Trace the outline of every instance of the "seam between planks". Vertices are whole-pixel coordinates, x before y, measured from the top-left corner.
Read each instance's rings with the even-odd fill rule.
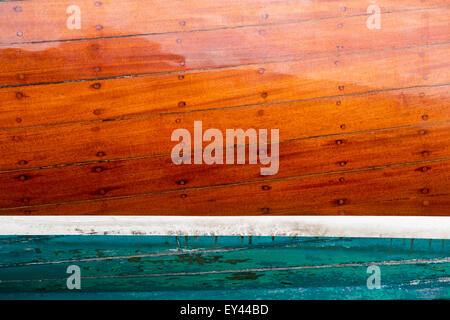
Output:
[[[251,66],[261,66],[282,63],[308,61],[331,58],[359,55],[364,55],[388,52],[401,51],[422,48],[443,47],[449,45],[450,41],[437,43],[423,44],[404,47],[375,50],[360,51],[321,56],[317,56],[300,59],[275,60],[266,62],[254,62],[252,63],[215,67],[198,68],[186,70],[179,70],[158,72],[126,74],[108,77],[76,79],[60,81],[46,82],[41,82],[25,84],[6,85],[0,86],[0,89],[8,88],[23,87],[42,85],[47,85],[78,82],[97,81],[128,78],[162,75],[181,74],[186,74],[204,72],[218,70],[228,70]]]
[[[323,172],[279,178],[268,179],[264,179],[253,181],[246,181],[198,187],[192,187],[183,189],[169,190],[158,192],[143,193],[137,194],[119,196],[72,201],[40,204],[28,206],[10,207],[0,208],[0,216],[2,211],[7,211],[21,209],[25,209],[65,205],[86,203],[104,201],[123,199],[138,198],[164,194],[170,194],[179,192],[194,191],[200,190],[222,188],[245,185],[257,184],[259,183],[285,181],[294,180],[308,177],[321,176],[341,173],[342,174],[347,173],[362,172],[376,170],[380,170],[388,168],[393,168],[425,164],[439,162],[443,162],[450,161],[450,158],[442,158],[438,159],[420,161],[401,163],[386,165],[374,166],[363,168],[354,169]],[[431,194],[424,197],[438,196],[439,195]],[[384,201],[392,201],[390,200],[381,200]],[[273,211],[271,214],[277,212]]]
[[[49,165],[36,167],[5,170],[0,170],[0,174],[4,174],[14,172],[19,172],[39,170],[44,169],[57,168],[88,165],[103,163],[126,161],[164,157],[169,157],[171,153],[165,153],[161,154],[158,154],[134,157],[120,158],[100,160],[95,160],[79,162]],[[384,128],[373,129],[353,132],[333,133],[322,135],[288,139],[280,141],[278,145],[291,142],[332,137],[363,134],[386,131],[390,131],[411,128],[418,128],[438,125],[450,123],[450,119],[445,121],[442,121],[409,125],[400,126]],[[243,145],[234,145],[229,148],[242,148],[250,146],[252,144],[247,144]],[[224,146],[223,151],[228,150]]]
[[[108,39],[132,38],[137,37],[153,36],[171,34],[182,34],[197,33],[213,31],[228,30],[250,28],[254,27],[271,26],[286,25],[302,23],[338,19],[347,19],[357,17],[371,16],[367,13],[362,13],[362,14],[339,16],[334,16],[319,18],[303,19],[299,19],[291,21],[284,21],[269,23],[256,24],[211,28],[205,28],[182,31],[174,31],[150,33],[143,33],[114,36],[80,38],[66,39],[54,40],[28,41],[22,42],[0,43],[0,47],[4,46],[13,45],[44,44],[42,43],[60,43],[80,41],[84,41]],[[432,10],[445,8],[449,8],[450,5],[439,5],[414,9],[397,10],[381,12],[381,15],[409,12],[416,12]]]

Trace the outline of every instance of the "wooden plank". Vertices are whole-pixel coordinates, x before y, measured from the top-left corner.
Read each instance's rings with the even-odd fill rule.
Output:
[[[34,237],[2,236],[0,240],[0,254],[3,263],[0,267],[0,297],[45,298],[129,298],[131,293],[136,298],[167,299],[187,299],[254,298],[266,298],[276,290],[278,298],[367,299],[378,299],[448,298],[448,279],[443,276],[450,270],[448,240],[406,239],[275,237],[216,237],[136,236],[132,237],[116,236],[84,236]],[[68,290],[66,286],[67,268],[72,264],[80,267],[82,290]],[[367,269],[371,264],[380,267],[382,290],[371,290],[367,288]]]
[[[280,129],[280,141],[324,135],[347,133],[449,120],[448,86],[432,88],[423,88],[375,93],[358,96],[351,96],[290,103],[215,110],[198,113],[190,113],[115,121],[73,124],[69,125],[12,130],[0,132],[0,144],[1,150],[0,167],[1,171],[83,162],[169,154],[175,143],[170,141],[173,130],[184,127],[192,132],[195,119],[203,121],[203,128],[217,128],[224,132],[228,128]],[[384,80],[388,82],[388,75]]]
[[[395,215],[448,215],[450,206],[450,161],[447,160],[370,170],[304,177],[218,187],[186,190],[142,196],[90,201],[84,201],[62,204],[27,207],[12,209],[0,209],[0,215],[158,215],[223,215],[227,216],[240,215]],[[242,200],[242,195],[246,195],[245,201]]]
[[[79,41],[5,45],[0,56],[0,86],[18,85],[121,76],[151,73],[231,66],[247,64],[345,54],[366,51],[449,42],[450,35],[447,31],[449,7],[435,9],[383,14],[383,28],[375,31],[366,27],[366,16],[346,17],[341,18],[257,27],[250,27],[178,34],[174,33],[159,35],[99,39]]]
[[[43,85],[0,89],[0,129],[92,120],[111,119],[219,108],[284,101],[292,101],[320,97],[335,96],[388,89],[450,83],[449,69],[450,45],[444,45],[404,50],[362,54],[332,58],[323,58],[306,61],[257,65],[237,68],[180,74],[159,75],[131,78]],[[431,98],[441,100],[439,104],[448,105],[448,89]],[[347,105],[347,98],[342,98],[342,103]],[[411,99],[408,104],[417,104]]]
[[[233,165],[174,165],[169,156],[99,163],[87,165],[53,168],[0,174],[0,208],[63,202],[162,192],[181,189],[213,186],[263,180],[269,177],[260,175],[260,165],[246,165],[245,168]],[[426,125],[358,134],[342,135],[312,139],[290,141],[280,144],[279,170],[275,178],[282,178],[345,170],[351,170],[435,159],[450,158],[450,122],[438,125]]]
[[[348,0],[343,4],[333,0],[321,1],[316,0],[307,2],[300,0],[285,1],[279,0],[248,0],[244,1],[232,0],[212,1],[208,0],[180,1],[154,0],[150,1],[128,0],[117,1],[109,0],[98,1],[80,0],[73,2],[65,0],[42,1],[36,0],[0,3],[0,44],[8,43],[107,37],[172,32],[179,32],[196,30],[270,24],[284,22],[292,22],[303,20],[350,16],[365,14],[370,3],[357,0]],[[379,1],[381,12],[414,10],[446,5],[448,1],[440,0],[413,2],[406,0],[393,2]],[[70,5],[77,5],[80,9],[81,24],[79,29],[69,29],[66,24],[70,15],[65,12]]]

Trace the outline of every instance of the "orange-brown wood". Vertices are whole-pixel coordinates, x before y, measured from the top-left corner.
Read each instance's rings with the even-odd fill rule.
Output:
[[[354,55],[285,63],[274,63],[219,70],[181,74],[158,75],[133,78],[102,80],[0,89],[0,129],[105,119],[112,119],[169,113],[182,113],[187,111],[212,109],[237,106],[345,95],[373,91],[450,83],[449,64],[450,44],[429,47],[359,54]],[[449,89],[443,88],[434,90],[425,89],[427,98],[437,102],[435,113],[449,105]],[[421,101],[422,91],[413,93],[414,98],[408,100],[409,104],[418,105],[413,99],[417,97],[424,109],[435,110],[434,103],[428,107]],[[321,111],[326,113],[336,109],[331,103]],[[397,101],[396,94],[387,94],[385,101],[392,97]],[[343,97],[341,102],[349,106],[346,102],[347,98]],[[279,115],[273,114],[274,120]],[[361,113],[361,120],[366,117]]]
[[[203,189],[184,190],[145,196],[74,203],[9,209],[1,209],[0,214],[7,215],[27,214],[76,215],[202,215],[244,215],[279,214],[316,215],[424,215],[449,215],[450,160],[372,170],[305,177]]]
[[[119,1],[109,0],[96,1],[90,0],[56,0],[50,1],[30,0],[17,2],[0,2],[0,43],[9,43],[90,38],[186,31],[243,26],[328,18],[367,14],[368,3],[360,0],[348,0],[343,3],[333,0],[316,0],[312,1],[296,0],[223,0],[219,1],[203,0],[179,1],[157,0],[123,0]],[[383,12],[414,10],[448,5],[447,0],[435,0],[419,1],[399,0],[393,1],[379,0],[377,3]],[[70,5],[76,5],[80,8],[81,22],[80,29],[69,29],[66,24],[70,15],[65,12]]]
[[[431,122],[450,120],[450,104],[448,99],[440,99],[448,95],[448,86],[443,87],[414,89],[357,96],[351,96],[291,103],[213,110],[195,113],[190,113],[124,120],[75,124],[4,131],[0,133],[0,144],[3,155],[0,159],[0,171],[91,161],[95,161],[168,154],[176,143],[170,141],[172,132],[178,128],[185,128],[193,132],[194,120],[203,120],[203,128],[217,128],[224,132],[228,128],[280,128],[280,141],[324,135],[363,131]]]
[[[179,189],[205,187],[255,181],[274,177],[260,176],[260,165],[237,166],[233,165],[175,165],[169,156],[62,167],[14,172],[0,174],[0,207],[11,207],[104,198],[170,191]],[[450,158],[450,122],[437,125],[424,125],[356,134],[352,134],[288,141],[280,144],[280,169],[275,178],[282,178],[337,171],[346,171],[412,162],[428,161],[436,159]],[[352,190],[351,195],[360,191]]]
[[[369,28],[366,22],[371,14],[369,1],[299,0],[150,1],[136,0],[111,1],[28,0],[0,2],[0,205],[0,215],[28,214],[204,215],[329,214],[352,215],[450,215],[450,5],[444,0],[410,1],[376,1],[381,10],[381,28]],[[278,175],[261,176],[261,164],[174,165],[169,154],[177,142],[170,141],[174,129],[187,128],[192,134],[194,121],[201,121],[205,129],[280,129],[280,161]],[[81,9],[81,29],[68,29],[66,23],[68,5],[78,5]]]
[[[434,9],[383,14],[383,28],[376,30],[369,30],[366,25],[366,16],[345,17],[296,23],[195,32],[179,34],[175,33],[157,35],[61,42],[55,42],[9,45],[0,47],[0,86],[18,85],[141,74],[207,68],[212,68],[275,61],[307,58],[376,50],[449,42],[450,38],[448,27],[449,7]]]

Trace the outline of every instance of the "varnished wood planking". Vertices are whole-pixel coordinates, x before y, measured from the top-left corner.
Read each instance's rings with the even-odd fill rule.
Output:
[[[185,128],[192,131],[194,120],[203,120],[203,129],[214,128],[222,130],[229,128],[280,128],[280,141],[324,135],[347,133],[449,120],[450,115],[448,99],[439,99],[448,93],[448,87],[422,88],[369,94],[282,104],[213,110],[195,113],[190,113],[124,120],[75,124],[4,131],[0,132],[0,146],[1,150],[0,167],[1,171],[80,162],[130,158],[163,154],[168,154],[176,143],[169,140],[174,129]]]
[[[96,1],[90,0],[78,0],[74,1],[60,0],[46,1],[32,0],[17,2],[0,2],[0,43],[9,43],[106,37],[171,32],[178,32],[207,29],[269,24],[302,20],[349,16],[365,14],[370,3],[358,0],[349,0],[343,3],[333,0],[321,1],[245,0],[247,1],[233,0],[213,1],[209,0],[179,1],[155,0],[150,1],[132,0],[115,1],[111,0]],[[394,2],[388,1],[381,1],[377,2],[383,12],[400,11],[422,9],[449,4],[444,0],[422,1],[398,0]],[[69,16],[65,10],[71,5],[78,5],[81,11],[81,29],[67,29],[66,23]]]
[[[0,129],[92,120],[107,119],[181,112],[284,101],[291,101],[319,97],[334,96],[389,89],[450,83],[449,68],[450,44],[404,50],[398,50],[284,63],[273,63],[204,72],[147,76],[143,77],[43,85],[0,89]],[[427,107],[424,103],[423,108],[436,112],[449,105],[449,92],[447,88],[418,91],[404,91],[406,96],[411,92],[421,101],[422,92],[426,94],[427,100],[440,101]],[[392,97],[391,93],[381,94],[387,102]],[[348,98],[343,97],[338,99],[348,107]],[[413,98],[408,100],[408,104],[417,105]],[[337,107],[329,105],[326,110],[333,110]],[[439,120],[445,113],[433,118]]]
[[[11,215],[34,214],[41,215],[244,215],[278,214],[303,215],[449,215],[450,199],[448,192],[450,184],[450,161],[441,161],[372,170],[278,180],[203,189],[186,190],[145,196],[73,203],[0,210],[1,215]],[[422,191],[427,188],[431,188],[429,194]],[[242,195],[246,196],[244,201]]]
[[[250,27],[178,34],[174,33],[161,35],[100,39],[80,41],[8,45],[1,47],[0,66],[0,86],[17,85],[119,76],[203,68],[211,68],[294,59],[302,59],[314,57],[402,47],[436,43],[448,42],[450,35],[447,31],[449,11],[448,7],[436,9],[383,14],[383,28],[376,30],[369,30],[366,25],[366,16],[347,17],[325,20],[257,27]]]
[[[254,181],[273,177],[260,176],[260,165],[235,166],[231,165],[174,165],[169,156],[65,167],[6,173],[0,174],[0,208],[73,201],[169,191],[178,189],[219,185]],[[450,123],[436,125],[428,125],[364,133],[285,142],[280,144],[280,169],[275,178],[282,178],[326,172],[361,169],[371,167],[445,158],[450,158]],[[433,192],[433,185],[427,192]]]

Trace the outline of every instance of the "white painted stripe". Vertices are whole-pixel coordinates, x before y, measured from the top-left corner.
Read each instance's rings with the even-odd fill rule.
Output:
[[[205,235],[224,236],[228,235],[283,236],[345,237],[400,238],[450,239],[450,217],[361,216],[279,216],[273,217],[263,216],[214,217],[158,216],[0,216],[0,235],[85,235],[90,234],[131,235]]]

